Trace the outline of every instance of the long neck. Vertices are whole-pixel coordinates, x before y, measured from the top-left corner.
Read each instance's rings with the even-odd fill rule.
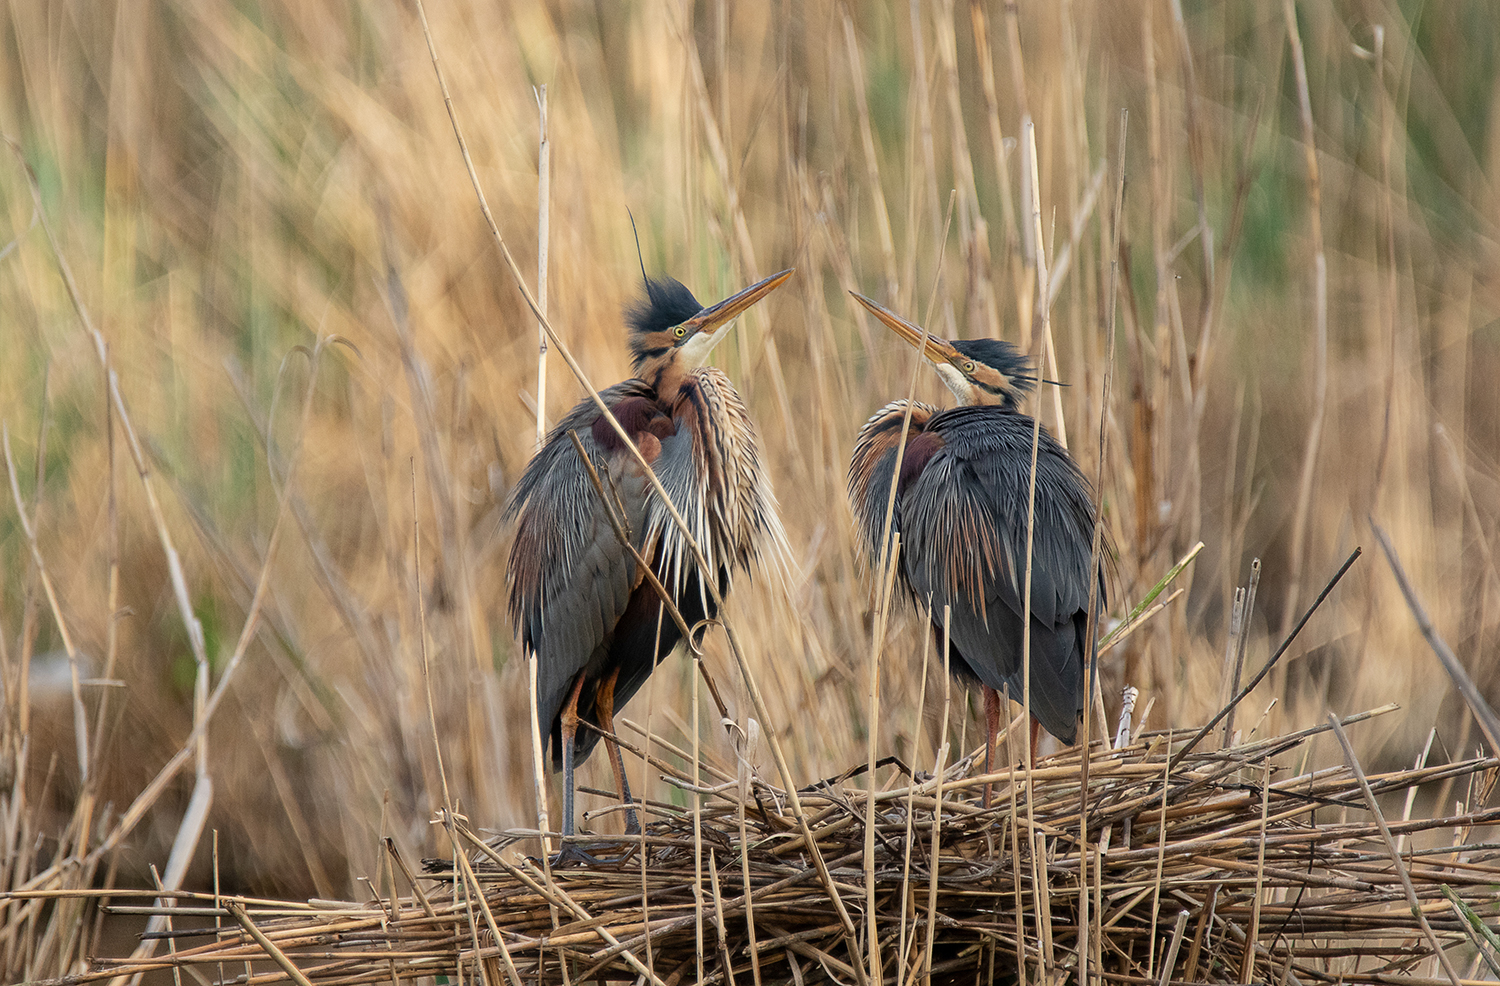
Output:
[[[675,350],[670,350],[663,355],[649,358],[638,367],[637,376],[654,390],[661,402],[669,404],[676,400],[691,372]]]
[[[989,405],[1003,403],[999,398],[986,392],[977,386],[954,367],[946,363],[934,363],[933,365],[941,380],[954,397],[957,405],[962,406]]]
[[[971,406],[991,406],[1008,408],[1014,411],[1015,407],[1014,401],[1008,399],[1003,395],[993,394],[979,387],[969,387],[964,399],[959,400],[960,405]]]

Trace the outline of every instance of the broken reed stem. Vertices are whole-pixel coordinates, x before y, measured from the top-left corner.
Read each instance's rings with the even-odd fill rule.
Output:
[[[1445,972],[1455,986],[1461,986],[1459,977],[1438,940],[1425,914],[1407,869],[1403,864],[1390,830],[1355,752],[1336,715],[1329,712],[1328,722],[1341,747],[1346,764],[1354,775],[1369,811],[1375,822],[1399,878],[1412,912]]]
[[[226,910],[288,976],[298,986],[312,986],[311,982],[291,960],[289,956],[259,929],[242,906],[232,901],[226,901],[224,906]]]
[[[1158,986],[1169,986],[1186,925],[1190,912],[1182,909],[1178,913],[1175,923],[1172,938],[1161,965],[1161,973],[1158,979]]]
[[[499,931],[493,911],[469,861],[465,847],[460,844],[459,828],[456,817],[451,810],[445,807],[442,816],[442,822],[453,849],[456,873],[461,877],[465,891],[466,903],[477,896],[488,930],[500,952],[511,986],[524,986],[505,938]],[[478,949],[479,935],[473,925],[472,906],[471,902],[467,908],[471,925],[471,938]],[[488,979],[486,967],[482,961],[480,966],[484,979]]]
[[[1209,723],[1202,727],[1172,759],[1174,767],[1222,720],[1269,674],[1312,616],[1361,554],[1363,549],[1356,548],[1325,586],[1294,628],[1262,668]]]
[[[1232,671],[1229,681],[1229,696],[1237,695],[1240,685],[1244,659],[1247,651],[1249,631],[1261,572],[1261,560],[1257,557],[1252,560],[1249,581],[1244,593],[1241,607],[1237,610],[1238,632],[1230,638],[1234,646]],[[1230,708],[1225,720],[1223,746],[1231,745],[1234,720],[1234,709]]]
[[[1266,846],[1262,839],[1258,845],[1255,872],[1256,876],[1251,906],[1251,913],[1247,940],[1253,942],[1258,940],[1261,917]],[[1264,765],[1261,788],[1260,823],[1262,830],[1265,829],[1269,811],[1270,779],[1270,764],[1268,760]],[[1255,949],[1245,949],[1241,971],[1241,982],[1250,982],[1254,971]]]

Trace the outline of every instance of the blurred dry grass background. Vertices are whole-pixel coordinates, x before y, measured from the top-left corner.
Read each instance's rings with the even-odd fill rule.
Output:
[[[1247,667],[1256,668],[1376,517],[1389,531],[1441,631],[1495,702],[1500,631],[1500,249],[1500,32],[1488,4],[1305,3],[1297,6],[1319,165],[1328,291],[1326,390],[1319,386],[1309,185],[1287,22],[1274,4],[1152,3],[968,4],[501,3],[433,5],[433,29],[486,192],[512,250],[534,272],[537,219],[537,83],[548,85],[552,145],[549,315],[599,387],[629,372],[619,312],[639,287],[631,208],[648,270],[674,273],[707,302],[787,265],[800,273],[739,326],[717,356],[756,414],[796,558],[795,576],[740,583],[730,606],[795,773],[810,781],[864,759],[871,595],[844,494],[844,469],[858,424],[908,385],[913,354],[848,303],[855,287],[947,334],[1028,338],[1034,279],[1017,142],[1024,111],[1036,122],[1045,255],[1056,275],[1054,389],[1035,404],[1096,475],[1121,108],[1129,110],[1116,367],[1102,484],[1118,561],[1111,610],[1117,617],[1200,538],[1207,548],[1185,576],[1186,595],[1104,663],[1111,709],[1121,681],[1143,688],[1154,726],[1201,724],[1219,705],[1228,609],[1255,556],[1265,561]],[[215,849],[223,885],[289,895],[358,895],[387,833],[413,857],[437,846],[427,822],[441,799],[419,647],[416,524],[438,728],[452,793],[478,825],[534,826],[525,675],[504,609],[504,498],[533,448],[536,327],[498,258],[466,180],[413,9],[403,3],[160,3],[141,5],[11,4],[0,13],[0,130],[18,146],[0,169],[0,401],[23,505],[79,662],[88,744],[80,754],[64,640],[7,484],[0,511],[0,661],[4,682],[4,887],[38,879],[141,881],[165,861],[196,791],[206,819],[184,879],[206,886]],[[1406,710],[1358,733],[1368,764],[1410,765],[1437,726],[1436,759],[1478,742],[1377,553],[1367,553],[1239,718],[1243,728],[1283,729],[1395,700]],[[942,682],[936,673],[919,723],[921,621],[905,612],[884,649],[879,749],[931,766]],[[108,355],[162,510],[157,524],[29,192],[22,157]],[[686,744],[693,670],[680,658],[665,664],[625,716],[672,742]],[[158,792],[146,786],[186,743],[236,649],[288,490],[258,621],[208,726]],[[583,391],[554,357],[545,410],[554,421]],[[162,532],[181,554],[182,597],[202,629],[201,660],[170,579]],[[716,633],[707,658],[740,717],[744,693]],[[1299,495],[1311,422],[1324,417],[1299,525]],[[733,765],[721,728],[703,720],[705,757]],[[403,345],[386,259],[409,303],[409,348]],[[601,758],[582,782],[609,787]],[[947,401],[925,374],[918,396]]]

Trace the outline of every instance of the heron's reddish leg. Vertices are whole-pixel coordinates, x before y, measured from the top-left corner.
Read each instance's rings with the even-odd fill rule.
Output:
[[[1035,763],[1037,755],[1037,751],[1041,726],[1040,722],[1033,714],[1030,718],[1030,747],[1032,762]]]
[[[983,686],[986,726],[986,741],[984,757],[984,769],[986,774],[991,773],[992,754],[994,749],[999,728],[1001,712],[1001,696],[999,692],[987,686]],[[983,789],[983,807],[987,809],[990,805],[991,786],[988,782]]]
[[[613,669],[600,685],[596,693],[595,706],[617,786],[622,802],[628,806],[632,803],[622,757],[618,744],[615,740],[613,719],[614,689],[619,673],[618,667]],[[638,834],[642,831],[634,808],[627,807],[625,830],[626,834]]]
[[[562,834],[565,839],[575,834],[574,821],[574,744],[579,722],[577,708],[585,676],[581,672],[559,716],[562,752],[564,797]]]

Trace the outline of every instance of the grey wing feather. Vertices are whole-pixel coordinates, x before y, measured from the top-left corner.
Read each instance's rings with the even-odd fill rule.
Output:
[[[635,559],[616,534],[598,494],[567,433],[574,430],[607,490],[613,491],[625,525],[638,541],[644,526],[646,495],[636,465],[607,455],[593,439],[590,426],[599,413],[591,399],[575,406],[551,433],[518,482],[506,514],[519,518],[509,566],[511,618],[527,650],[538,654],[538,718],[545,737],[567,698],[567,691],[577,674],[585,669],[624,612],[634,585],[639,581]],[[648,393],[639,381],[627,381],[600,393],[611,407],[627,397]]]
[[[1021,415],[963,414],[961,409],[933,421],[946,446],[902,493],[903,570],[914,593],[931,603],[935,625],[941,623],[944,604],[950,606],[952,641],[974,674],[993,689],[1007,688],[1017,701],[1021,699],[1026,525],[1032,420]],[[1039,438],[1031,578],[1032,711],[1053,734],[1071,743],[1082,694],[1093,513],[1088,484],[1064,449],[1043,429]],[[1101,580],[1097,605],[1104,607],[1104,588]]]

